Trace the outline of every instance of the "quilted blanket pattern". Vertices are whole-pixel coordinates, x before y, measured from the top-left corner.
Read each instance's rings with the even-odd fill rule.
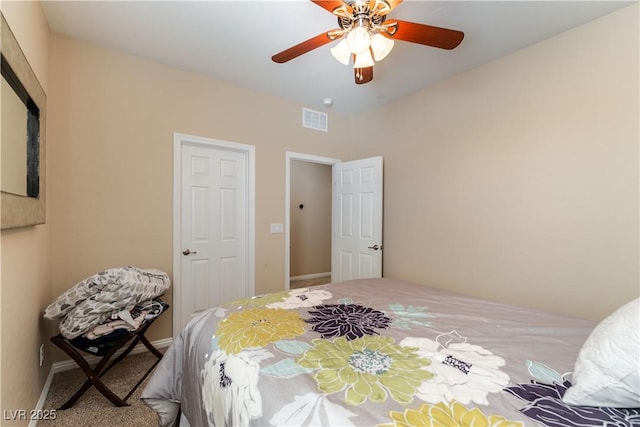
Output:
[[[83,280],[63,293],[45,309],[44,317],[51,320],[60,320],[59,329],[64,338],[72,339],[77,337],[108,320],[112,314],[120,311],[128,306],[152,299],[164,294],[170,286],[169,276],[165,272],[154,269],[143,269],[131,266],[127,266],[104,270]]]

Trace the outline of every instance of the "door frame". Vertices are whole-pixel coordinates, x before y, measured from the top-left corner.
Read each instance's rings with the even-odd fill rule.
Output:
[[[247,189],[247,214],[245,220],[247,225],[246,250],[246,273],[248,281],[248,288],[252,297],[255,293],[255,146],[202,137],[179,133],[174,133],[173,144],[173,240],[172,245],[173,257],[173,320],[172,325],[174,338],[182,328],[180,320],[182,307],[181,261],[182,257],[181,238],[182,219],[181,214],[181,188],[182,170],[181,155],[183,145],[194,145],[205,148],[243,153],[247,161],[246,175]]]
[[[332,166],[338,163],[341,163],[341,160],[332,158],[319,156],[287,151],[285,154],[286,155],[285,184],[285,224],[284,228],[285,232],[285,290],[290,290],[290,241],[291,237],[290,232],[290,205],[291,203],[290,198],[291,160],[306,161],[304,162],[323,164]]]
[[[332,226],[336,229],[333,234],[332,245],[332,282],[349,280],[354,278],[373,278],[382,277],[383,269],[383,228],[384,206],[383,199],[384,189],[383,156],[378,156],[342,162],[333,167],[332,218]],[[343,209],[344,203],[341,198],[343,194],[353,195],[357,196],[353,200],[357,206],[349,210],[348,230],[355,234],[350,237],[342,235],[345,217]],[[363,213],[367,204],[362,197],[365,194],[373,194],[371,209],[371,235],[369,239],[365,234]],[[343,264],[341,260],[341,253],[351,254],[349,265],[350,277],[345,278]],[[363,268],[364,256],[372,256],[372,263],[367,275]],[[368,182],[367,176],[363,175],[364,168],[373,170],[372,180]],[[343,182],[350,176],[355,179],[351,182]],[[344,192],[344,185],[351,188]],[[351,172],[348,176],[343,175],[347,171]]]

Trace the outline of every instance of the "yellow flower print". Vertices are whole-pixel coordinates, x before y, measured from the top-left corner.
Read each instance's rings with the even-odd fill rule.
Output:
[[[285,338],[293,338],[304,333],[305,324],[295,311],[280,309],[253,308],[230,314],[228,318],[220,322],[217,333],[219,337],[218,346],[229,354],[236,354],[246,348],[255,347],[261,347],[267,344],[275,342]]]
[[[416,348],[404,347],[395,344],[393,338],[367,335],[350,341],[343,336],[332,341],[325,339],[313,339],[313,348],[306,351],[298,361],[299,366],[319,370],[313,375],[320,391],[329,394],[345,390],[345,401],[351,405],[361,404],[368,399],[374,402],[384,402],[388,396],[401,403],[410,403],[413,399],[413,395],[422,381],[432,377],[431,373],[420,368],[429,365],[430,361],[417,355]]]
[[[378,427],[457,427],[523,427],[522,422],[511,421],[500,415],[494,415],[486,416],[479,408],[468,409],[463,405],[454,401],[448,404],[443,402],[434,405],[422,404],[419,409],[406,409],[403,413],[394,411],[390,411],[390,416],[392,420],[392,424],[379,425]]]
[[[281,302],[285,300],[290,295],[289,291],[281,291],[279,292],[271,293],[250,297],[239,299],[224,303],[222,306],[230,308],[255,307],[265,307],[266,305]]]

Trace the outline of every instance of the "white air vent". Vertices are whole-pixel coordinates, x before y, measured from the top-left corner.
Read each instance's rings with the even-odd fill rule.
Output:
[[[303,108],[302,123],[303,127],[310,128],[318,130],[328,132],[328,114],[306,108]]]

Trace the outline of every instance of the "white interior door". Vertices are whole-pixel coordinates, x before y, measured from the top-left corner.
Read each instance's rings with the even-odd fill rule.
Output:
[[[333,168],[332,233],[332,282],[363,278],[378,278],[382,276],[382,230],[383,188],[383,157],[376,157],[334,164]]]
[[[253,295],[252,267],[250,257],[250,231],[249,163],[248,152],[230,147],[191,141],[187,138],[181,140],[179,150],[180,164],[179,183],[178,218],[173,219],[179,223],[178,242],[173,241],[177,257],[173,264],[178,268],[174,272],[174,308],[178,319],[174,323],[174,335],[187,323],[193,314],[228,301]]]

